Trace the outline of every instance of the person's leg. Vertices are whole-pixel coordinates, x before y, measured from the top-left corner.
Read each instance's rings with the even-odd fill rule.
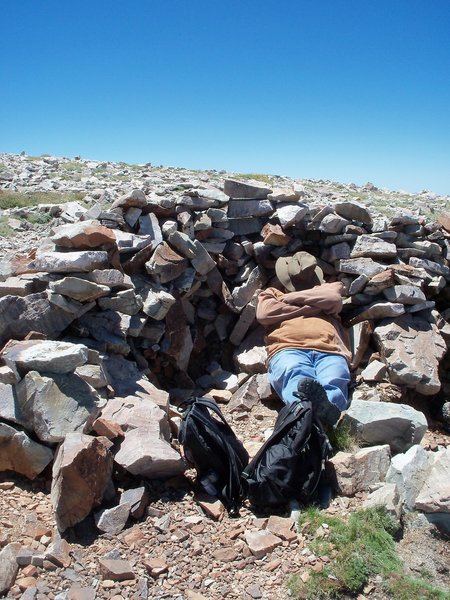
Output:
[[[348,364],[346,360],[343,356],[318,352],[314,353],[315,377],[321,384],[325,390],[329,400],[342,411],[348,409],[348,387],[350,380],[350,374]]]
[[[311,358],[311,351],[298,349],[287,349],[277,352],[270,360],[268,366],[268,376],[270,384],[283,402],[288,404],[298,399],[297,391],[299,382],[305,378],[316,378],[314,367]]]

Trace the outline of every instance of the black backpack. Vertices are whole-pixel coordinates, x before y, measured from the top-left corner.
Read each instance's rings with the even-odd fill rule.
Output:
[[[208,399],[195,397],[185,402],[180,408],[185,408],[179,434],[179,440],[182,445],[186,459],[195,466],[198,480],[205,490],[211,495],[218,497],[223,503],[231,515],[238,513],[243,497],[243,491],[241,475],[249,460],[249,456],[243,445],[238,439],[224,417],[215,401]]]
[[[283,407],[280,411],[274,426],[274,431],[245,469],[242,476],[247,497],[253,506],[261,508],[285,505],[292,500],[298,500],[302,502],[311,502],[323,471],[325,461],[331,454],[332,448],[319,420],[314,416],[311,403],[307,401],[297,401]]]

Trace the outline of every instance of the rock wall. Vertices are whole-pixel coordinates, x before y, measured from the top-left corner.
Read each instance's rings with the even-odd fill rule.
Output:
[[[170,477],[185,470],[179,453],[170,445],[169,406],[192,394],[209,394],[221,401],[245,402],[246,390],[254,397],[264,385],[256,378],[265,371],[264,332],[254,319],[257,291],[274,282],[275,259],[303,249],[315,254],[328,280],[342,279],[348,292],[341,318],[350,329],[354,347],[355,399],[364,398],[372,386],[371,398],[403,400],[413,393],[430,397],[439,407],[448,396],[449,382],[444,375],[450,333],[450,263],[450,215],[444,212],[436,222],[410,211],[386,218],[353,201],[311,200],[301,185],[276,189],[227,178],[221,186],[183,181],[156,193],[135,189],[113,200],[107,193],[89,207],[61,208],[52,233],[28,253],[6,256],[0,264],[0,342],[3,346],[0,370],[0,442],[6,450],[0,458],[0,466],[35,478],[55,457],[53,496],[58,525],[62,531],[90,512],[108,493],[112,460],[132,474],[152,478]],[[69,495],[75,504],[68,506],[64,490],[83,478],[82,473],[100,468],[105,476],[90,482],[90,494]]]

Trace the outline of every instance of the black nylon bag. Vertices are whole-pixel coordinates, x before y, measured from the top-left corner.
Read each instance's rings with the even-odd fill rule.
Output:
[[[331,455],[331,445],[318,419],[314,417],[311,402],[297,401],[283,407],[280,411],[271,436],[263,445],[244,471],[242,476],[246,494],[251,504],[256,507],[272,507],[284,505],[293,499],[305,502],[311,501],[318,486],[325,460]]]
[[[243,445],[238,439],[224,417],[217,404],[212,400],[201,398],[192,398],[186,402],[178,439],[182,445],[186,459],[196,467],[197,477],[200,481],[210,473],[214,473],[217,480],[213,483],[217,491],[217,496],[231,514],[237,514],[243,498],[243,491],[241,475],[249,460],[249,456]]]

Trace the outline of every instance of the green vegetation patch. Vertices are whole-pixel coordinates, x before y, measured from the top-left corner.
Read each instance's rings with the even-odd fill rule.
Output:
[[[406,576],[402,563],[396,551],[394,537],[398,528],[397,521],[388,515],[384,507],[378,507],[354,512],[346,520],[321,513],[319,509],[310,508],[300,517],[299,524],[305,534],[312,537],[309,548],[318,555],[327,556],[331,559],[321,572],[311,571],[306,583],[298,576],[291,578],[289,586],[293,597],[306,600],[318,599],[341,598],[346,596],[355,597],[374,576],[383,577],[383,587],[393,600],[421,599],[428,600],[450,600],[450,594],[433,586],[422,580]]]
[[[330,442],[335,452],[341,451],[346,452],[356,452],[361,446],[360,442],[354,434],[352,433],[351,426],[348,422],[343,422],[341,421],[336,428],[330,428],[327,432]]]
[[[267,184],[271,184],[273,179],[271,176],[264,174],[257,174],[259,173],[250,174],[238,173],[235,177],[242,179],[250,179],[263,182]]]
[[[67,192],[63,193],[59,192],[39,192],[23,193],[4,190],[0,190],[0,209],[19,208],[23,208],[35,206],[39,204],[61,204],[74,201],[81,202],[85,195],[85,192]]]
[[[73,171],[78,172],[82,171],[84,167],[82,163],[75,161],[68,161],[70,162],[66,162],[61,165],[64,170],[69,171]]]
[[[4,218],[0,218],[0,238],[3,237],[10,237],[15,233],[13,229],[8,225],[6,218],[2,217]]]

